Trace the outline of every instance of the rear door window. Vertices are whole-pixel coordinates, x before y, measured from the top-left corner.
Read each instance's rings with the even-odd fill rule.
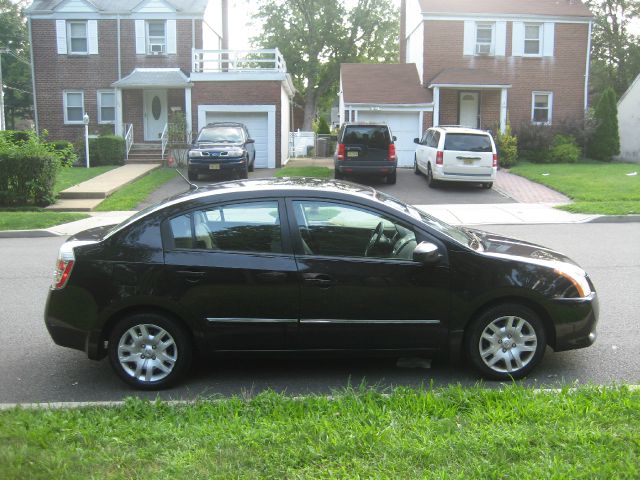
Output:
[[[444,150],[453,151],[487,152],[492,152],[492,144],[489,135],[483,135],[460,133],[448,133],[445,139]]]
[[[344,136],[343,143],[348,144],[362,145],[371,148],[376,148],[387,149],[391,139],[390,138],[389,130],[387,126],[368,126],[346,126]]]

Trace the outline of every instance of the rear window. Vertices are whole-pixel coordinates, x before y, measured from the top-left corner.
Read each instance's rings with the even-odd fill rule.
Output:
[[[482,135],[461,133],[457,134],[453,133],[447,133],[445,139],[444,150],[457,151],[486,152],[492,152],[492,144],[489,135]]]
[[[342,143],[349,144],[355,144],[362,145],[373,148],[387,148],[390,142],[390,136],[388,126],[346,126]]]

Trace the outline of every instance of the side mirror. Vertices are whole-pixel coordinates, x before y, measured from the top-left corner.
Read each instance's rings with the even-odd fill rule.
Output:
[[[396,135],[392,136],[392,139],[394,142],[397,141],[397,137],[395,136]]]
[[[420,143],[420,139],[417,137],[413,139],[413,141],[415,144],[419,144]]]
[[[251,138],[248,138],[246,141],[246,143],[255,143],[255,140]]]
[[[437,262],[441,257],[438,250],[438,247],[434,244],[430,242],[421,242],[415,247],[413,254],[413,260],[425,264],[433,264]]]

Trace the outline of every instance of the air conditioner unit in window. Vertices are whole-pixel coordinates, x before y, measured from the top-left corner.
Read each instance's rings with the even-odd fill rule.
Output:
[[[159,55],[164,53],[165,48],[164,44],[150,44],[149,47],[150,54],[155,55]]]
[[[491,45],[489,44],[477,44],[476,47],[476,54],[479,55],[490,55],[491,53]]]

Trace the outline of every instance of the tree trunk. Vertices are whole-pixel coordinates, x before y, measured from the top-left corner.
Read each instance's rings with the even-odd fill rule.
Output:
[[[315,118],[316,112],[316,105],[317,97],[315,89],[312,87],[308,87],[304,99],[304,113],[302,131],[311,131],[313,122]]]

